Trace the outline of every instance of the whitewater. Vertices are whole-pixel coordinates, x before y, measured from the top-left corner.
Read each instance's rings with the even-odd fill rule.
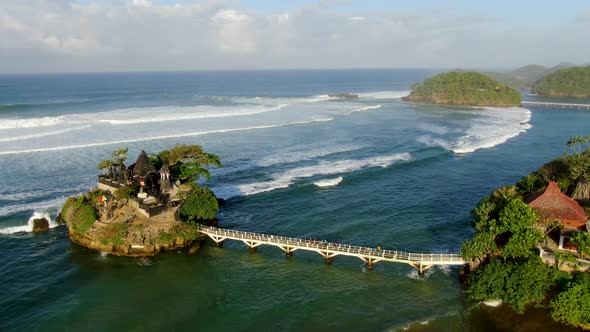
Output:
[[[218,212],[219,224],[224,228],[415,252],[457,253],[462,241],[472,236],[470,212],[481,197],[498,187],[518,181],[523,174],[560,155],[571,132],[584,132],[590,113],[512,108],[462,108],[410,105],[401,100],[411,86],[433,73],[425,70],[338,70],[330,71],[297,71],[87,74],[55,76],[0,77],[0,260],[4,263],[0,269],[4,287],[0,299],[1,330],[63,330],[64,323],[74,330],[87,330],[89,321],[96,330],[123,330],[140,325],[146,330],[160,330],[164,321],[171,330],[197,329],[222,331],[253,330],[260,326],[274,326],[284,330],[390,330],[464,311],[464,293],[457,279],[458,270],[433,268],[421,279],[408,266],[377,264],[372,272],[363,270],[364,262],[336,256],[329,266],[316,256],[297,252],[287,260],[281,252],[267,247],[252,253],[241,243],[228,243],[221,249],[206,240],[196,256],[174,251],[148,259],[123,258],[86,250],[69,241],[66,226],[57,226],[55,221],[65,200],[97,186],[98,162],[110,158],[113,150],[128,147],[127,165],[134,163],[141,150],[154,154],[177,144],[197,144],[220,157],[223,167],[211,169],[211,179],[198,181],[226,200]],[[31,220],[41,217],[48,219],[52,228],[45,233],[32,233]],[[175,310],[148,309],[138,312],[136,303],[165,303]],[[330,94],[353,93],[359,98],[330,98]],[[223,309],[223,321],[211,320]]]

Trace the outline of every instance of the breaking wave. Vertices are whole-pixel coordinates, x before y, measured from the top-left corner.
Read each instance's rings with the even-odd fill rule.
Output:
[[[345,114],[345,115],[349,115],[353,113],[366,111],[370,110],[379,109],[383,106],[381,105],[376,105],[372,106],[368,106],[360,108],[350,111],[346,113]]]
[[[330,179],[322,180],[314,182],[314,186],[315,185],[319,187],[329,187],[336,186],[340,183],[342,182],[343,178],[342,176],[332,179]]]
[[[7,216],[21,212],[28,211],[46,211],[50,209],[59,208],[66,201],[66,197],[59,197],[48,200],[37,202],[18,204],[7,205],[0,207],[0,217]]]
[[[371,157],[363,159],[355,160],[323,161],[315,165],[299,167],[280,173],[274,175],[272,180],[260,182],[235,185],[237,186],[213,189],[218,196],[226,199],[237,196],[245,196],[258,194],[275,190],[287,188],[298,180],[321,175],[332,175],[352,172],[367,168],[380,167],[384,168],[401,161],[408,161],[412,158],[410,153],[399,153],[397,154]]]
[[[0,129],[9,129],[32,128],[54,126],[65,124],[78,124],[107,123],[113,125],[125,125],[132,124],[189,120],[211,118],[219,118],[252,115],[280,110],[289,104],[281,104],[275,106],[253,105],[249,107],[239,106],[241,107],[229,106],[220,107],[204,105],[198,106],[171,106],[121,109],[95,113],[62,115],[51,117],[28,118],[14,119],[0,119]]]
[[[36,138],[46,137],[49,136],[58,135],[74,131],[82,130],[91,127],[89,124],[85,126],[76,127],[64,129],[45,132],[34,134],[25,135],[8,137],[4,138],[0,138],[0,142],[6,142],[24,140]]]
[[[531,112],[527,109],[516,107],[510,108],[485,108],[483,112],[485,117],[484,119],[476,120],[472,126],[468,129],[466,135],[461,137],[451,145],[451,150],[457,154],[470,153],[480,149],[493,147],[503,143],[510,139],[519,135],[525,132],[532,127],[529,123],[531,116]]]
[[[286,164],[310,160],[334,154],[356,151],[366,147],[361,145],[350,145],[348,146],[338,146],[314,149],[310,150],[293,150],[285,151],[267,156],[260,159],[256,162],[256,165],[264,167],[272,166],[280,164]]]
[[[294,125],[300,125],[318,122],[323,122],[332,121],[334,118],[321,118],[312,120],[272,125],[266,125],[247,127],[223,129],[215,130],[184,133],[146,137],[142,137],[113,141],[64,146],[20,150],[4,151],[0,151],[0,155],[41,152],[54,151],[92,147],[119,144],[125,143],[145,141],[165,139],[206,135],[208,134],[223,133],[252,130],[276,128]]]
[[[51,217],[49,213],[45,212],[41,212],[35,211],[29,219],[26,225],[18,226],[13,226],[2,228],[0,228],[0,234],[12,234],[24,232],[32,232],[33,228],[33,220],[38,219],[45,218],[49,223],[49,228],[53,228],[59,226]]]
[[[517,107],[505,108],[494,108],[490,107],[479,110],[476,118],[471,120],[468,128],[464,134],[456,139],[450,140],[444,138],[425,135],[417,137],[418,142],[427,146],[440,146],[457,154],[464,154],[473,152],[477,150],[494,147],[503,143],[525,132],[532,127],[529,123],[531,116],[531,112],[526,109]]]

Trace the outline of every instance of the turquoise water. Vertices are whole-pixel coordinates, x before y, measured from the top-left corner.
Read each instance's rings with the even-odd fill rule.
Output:
[[[568,137],[587,134],[588,112],[550,109],[468,109],[407,105],[400,100],[410,85],[433,72],[420,70],[374,70],[370,71],[246,72],[16,76],[0,76],[0,227],[0,327],[4,330],[71,330],[154,331],[165,330],[248,331],[253,330],[310,331],[374,331],[408,328],[419,330],[494,330],[492,315],[466,301],[458,280],[458,268],[432,268],[423,279],[409,266],[380,262],[368,273],[360,260],[338,256],[327,266],[318,254],[299,252],[288,258],[277,248],[263,247],[253,254],[244,244],[228,242],[220,249],[208,242],[198,254],[190,256],[184,251],[165,253],[152,258],[133,259],[104,255],[70,244],[65,227],[58,226],[43,234],[30,234],[27,222],[34,212],[54,217],[65,198],[95,186],[97,161],[108,157],[112,150],[128,145],[131,159],[142,149],[155,152],[177,143],[196,143],[221,156],[225,167],[214,171],[209,186],[228,202],[219,213],[222,227],[252,231],[417,252],[455,253],[472,232],[469,212],[479,199],[495,188],[513,182],[563,152]],[[327,93],[359,92],[359,100],[334,100]]]

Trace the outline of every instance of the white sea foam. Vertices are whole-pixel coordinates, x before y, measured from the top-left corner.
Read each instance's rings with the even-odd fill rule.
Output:
[[[82,126],[63,129],[57,130],[38,133],[25,135],[15,136],[0,138],[0,142],[4,142],[17,141],[44,137],[58,135],[74,131],[82,130],[90,127],[90,125],[85,125],[87,126]]]
[[[361,98],[387,99],[398,99],[409,95],[412,92],[409,90],[403,90],[401,91],[383,91],[367,93],[360,93],[357,95]]]
[[[367,106],[356,109],[353,110],[346,113],[345,114],[345,115],[349,115],[353,113],[366,111],[370,110],[379,109],[383,106],[381,105],[375,105],[371,106]]]
[[[319,187],[329,187],[336,186],[343,181],[343,177],[341,176],[333,179],[327,179],[314,182],[314,186],[315,185]]]
[[[0,129],[7,129],[30,128],[43,127],[50,126],[54,126],[65,122],[67,115],[59,115],[61,116],[49,117],[30,118],[18,119],[0,119]]]
[[[7,205],[0,207],[0,217],[7,216],[20,212],[33,210],[34,211],[46,211],[53,208],[58,208],[63,205],[66,199],[65,197],[58,197],[49,200],[37,202],[19,204],[15,204]]]
[[[330,175],[346,173],[357,171],[365,168],[380,167],[387,167],[398,162],[411,160],[411,153],[398,153],[398,154],[378,156],[363,159],[353,160],[326,161],[310,166],[299,167],[280,173],[273,175],[274,180],[239,185],[231,187],[219,188],[214,189],[217,195],[226,199],[236,196],[253,195],[280,189],[288,188],[296,181],[300,179],[321,175]]]
[[[482,111],[482,117],[475,119],[465,135],[461,137],[450,146],[451,150],[458,154],[469,153],[484,148],[490,148],[501,144],[514,137],[525,132],[532,127],[529,123],[531,116],[531,112],[527,109],[515,107],[509,108],[484,108]]]
[[[417,136],[416,141],[427,146],[440,146],[455,153],[460,154],[470,153],[480,149],[489,148],[499,145],[520,134],[525,132],[532,127],[529,123],[531,116],[531,112],[526,109],[517,107],[505,108],[492,108],[491,107],[470,111],[477,116],[469,120],[469,126],[462,136],[452,140],[427,135]],[[440,134],[447,133],[441,131]]]
[[[35,211],[28,221],[26,225],[19,226],[15,226],[0,228],[0,234],[13,234],[23,232],[32,232],[33,228],[33,220],[38,219],[44,218],[48,220],[49,224],[49,228],[53,228],[59,226],[51,217],[48,212],[41,212]]]
[[[483,301],[483,304],[487,306],[493,307],[497,307],[502,304],[502,301],[500,300],[489,300],[487,301]]]
[[[261,106],[241,107],[222,107],[200,106],[180,107],[176,106],[168,107],[157,107],[119,110],[115,112],[96,113],[94,117],[100,118],[99,122],[115,125],[121,125],[145,123],[162,122],[200,119],[211,118],[220,118],[240,116],[252,115],[275,111],[282,109],[289,104],[282,104],[274,107]]]
[[[310,124],[311,123],[332,121],[334,118],[319,118],[307,121],[301,121],[272,125],[266,125],[247,127],[223,129],[215,130],[184,133],[146,137],[140,137],[114,141],[100,142],[84,144],[40,148],[21,150],[0,151],[0,155],[28,153],[54,151],[91,147],[120,144],[125,143],[145,141],[165,139],[206,135],[208,134],[223,133],[252,130],[276,128],[281,127],[296,125]]]
[[[334,154],[355,151],[367,147],[360,145],[341,145],[341,146],[313,148],[310,150],[308,146],[305,150],[299,149],[284,151],[260,158],[256,163],[257,166],[267,167],[282,164],[292,163],[314,159]]]

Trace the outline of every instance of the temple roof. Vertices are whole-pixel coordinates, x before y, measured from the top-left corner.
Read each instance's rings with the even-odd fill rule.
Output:
[[[580,206],[578,202],[562,193],[556,182],[550,182],[544,192],[534,194],[524,199],[532,208],[543,211],[544,217],[558,219],[566,226],[579,228],[578,227],[583,227],[588,219],[582,206]]]
[[[148,173],[157,171],[147,155],[147,153],[143,150],[142,150],[133,166],[133,174],[141,177],[145,177]]]

